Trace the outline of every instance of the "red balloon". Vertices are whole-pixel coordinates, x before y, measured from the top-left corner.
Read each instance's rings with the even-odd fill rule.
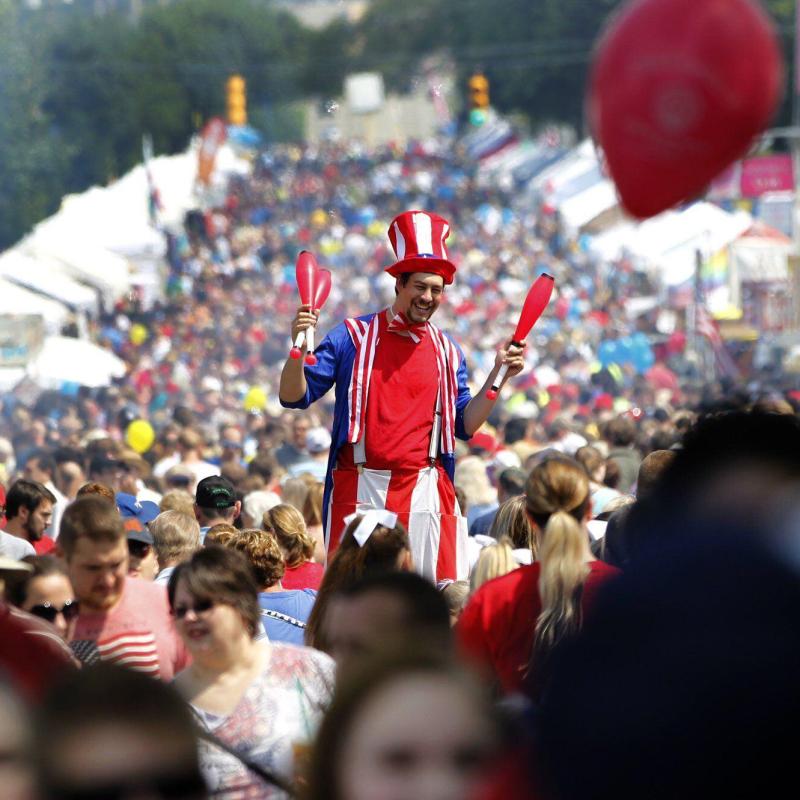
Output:
[[[315,294],[312,307],[316,310],[322,309],[329,296],[331,288],[331,274],[329,270],[325,269],[318,269],[316,276]]]
[[[587,110],[594,134],[601,147],[624,208],[637,218],[646,218],[699,195],[718,173],[749,150],[753,140],[769,123],[781,99],[784,76],[780,49],[772,22],[760,6],[750,0],[635,0],[615,16],[599,41],[591,69]]]
[[[296,262],[296,280],[301,300],[301,304],[311,306],[314,300],[316,276],[318,268],[315,258],[310,252],[304,250],[299,253]]]

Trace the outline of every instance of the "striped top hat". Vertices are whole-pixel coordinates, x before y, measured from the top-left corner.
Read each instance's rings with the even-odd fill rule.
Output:
[[[451,284],[457,268],[448,258],[445,242],[450,232],[449,222],[435,213],[413,210],[401,213],[392,222],[388,231],[389,238],[397,260],[396,263],[386,268],[386,272],[395,277],[405,273],[422,272],[440,275],[446,284]]]

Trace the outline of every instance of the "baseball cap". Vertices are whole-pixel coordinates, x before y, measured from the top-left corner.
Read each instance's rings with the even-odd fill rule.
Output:
[[[479,451],[484,451],[490,454],[494,454],[499,446],[497,440],[492,434],[481,431],[473,435],[469,441],[469,447],[472,452]]]
[[[127,539],[144,543],[149,545],[153,545],[154,541],[152,536],[145,524],[140,521],[137,517],[123,517],[123,522],[126,533]]]
[[[311,454],[317,454],[329,450],[332,442],[330,433],[324,427],[316,427],[309,430],[306,437],[306,447]]]
[[[154,502],[145,500],[140,502],[134,495],[124,493],[116,493],[116,504],[120,514],[124,520],[131,518],[135,518],[144,526],[156,518],[160,512],[159,506]]]
[[[196,504],[202,508],[211,508],[222,509],[232,507],[236,501],[236,494],[233,485],[225,478],[221,476],[210,476],[200,481],[197,486],[195,500]]]

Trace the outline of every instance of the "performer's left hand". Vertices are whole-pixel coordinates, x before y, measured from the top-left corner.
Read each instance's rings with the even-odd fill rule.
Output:
[[[525,363],[525,349],[527,343],[523,342],[521,347],[512,344],[510,339],[504,343],[502,347],[497,353],[495,360],[495,365],[498,369],[503,364],[507,364],[507,371],[504,382],[517,375],[524,369]]]

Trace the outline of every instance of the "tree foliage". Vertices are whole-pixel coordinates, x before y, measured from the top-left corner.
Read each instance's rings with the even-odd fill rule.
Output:
[[[474,69],[482,69],[490,79],[492,104],[502,112],[523,114],[534,124],[556,120],[582,128],[584,89],[594,41],[620,0],[402,0],[374,0],[358,24],[340,18],[322,30],[307,30],[290,14],[276,10],[268,0],[183,0],[149,6],[137,24],[118,14],[96,17],[81,11],[78,4],[55,4],[24,13],[18,0],[0,0],[0,239],[0,248],[11,244],[40,219],[56,210],[61,197],[123,174],[140,159],[142,134],[151,133],[157,152],[178,152],[201,122],[224,111],[225,78],[236,71],[246,78],[250,118],[275,137],[297,128],[296,102],[302,98],[339,96],[346,74],[365,70],[380,71],[390,91],[406,91],[419,78],[421,65],[437,55],[455,66],[460,87]],[[780,33],[788,64],[794,47],[794,0],[765,0]],[[791,94],[788,90],[778,123],[789,123]]]

